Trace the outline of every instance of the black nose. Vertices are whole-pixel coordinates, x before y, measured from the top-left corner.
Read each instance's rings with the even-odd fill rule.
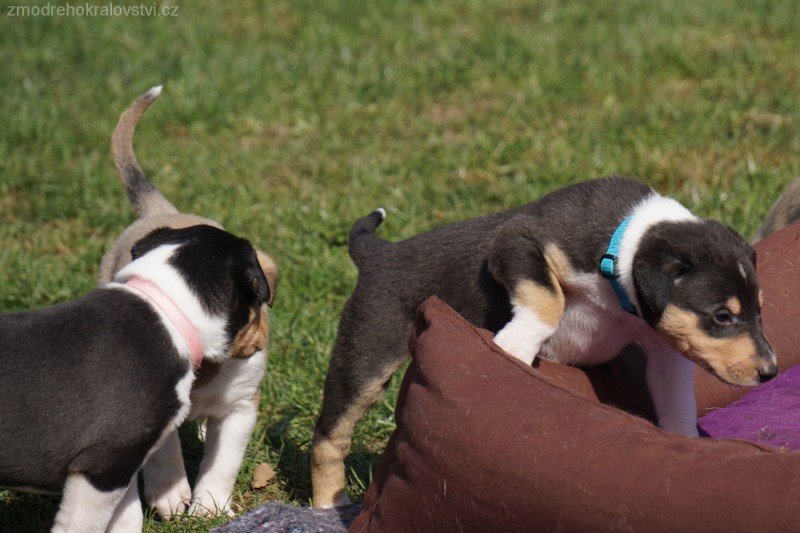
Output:
[[[766,363],[758,368],[759,378],[762,383],[770,380],[775,377],[778,373],[778,366],[773,363]]]

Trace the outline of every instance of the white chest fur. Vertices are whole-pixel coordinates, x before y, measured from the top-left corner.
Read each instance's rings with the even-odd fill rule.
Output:
[[[566,364],[592,365],[606,362],[618,355],[624,347],[633,342],[653,337],[654,333],[641,318],[625,312],[622,308],[608,281],[597,274],[580,274],[572,279],[563,287],[566,302],[564,312],[553,335],[543,343],[539,354],[544,358]]]

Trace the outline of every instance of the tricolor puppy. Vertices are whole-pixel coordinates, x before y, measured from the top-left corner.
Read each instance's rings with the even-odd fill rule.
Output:
[[[408,355],[407,340],[417,307],[430,296],[437,295],[474,324],[496,332],[495,343],[529,365],[538,356],[568,364],[591,365],[611,360],[629,343],[637,341],[648,355],[646,377],[661,428],[689,435],[697,435],[693,387],[695,362],[730,384],[754,385],[777,374],[776,358],[762,333],[760,289],[756,277],[754,250],[731,228],[718,222],[698,218],[674,200],[660,196],[645,184],[631,179],[614,177],[580,183],[557,191],[520,208],[443,227],[394,244],[373,234],[385,215],[381,209],[356,222],[350,234],[349,252],[359,271],[358,283],[342,314],[325,384],[323,402],[312,445],[312,477],[315,505],[321,507],[346,504],[344,462],[349,450],[353,428],[368,406],[378,399],[390,377]]]
[[[53,532],[92,532],[141,530],[143,518],[135,475],[149,452],[176,429],[190,412],[190,393],[197,368],[203,364],[223,365],[233,354],[252,354],[263,349],[258,322],[253,319],[270,297],[270,288],[251,243],[212,226],[196,226],[184,229],[156,229],[133,246],[133,261],[115,276],[114,281],[77,300],[40,310],[0,316],[0,487],[46,493],[64,491]]]
[[[237,354],[248,358],[233,358],[220,364],[207,360],[199,368],[191,393],[191,420],[204,420],[205,450],[193,491],[188,482],[177,431],[170,434],[150,456],[143,470],[145,501],[165,518],[184,513],[204,515],[230,514],[230,499],[239,470],[256,421],[259,390],[267,366],[268,326],[268,307],[272,306],[278,279],[278,269],[270,257],[257,250],[257,256],[270,288],[270,297],[265,306],[251,317],[260,326],[251,330],[261,338],[250,344],[260,346],[256,353]],[[221,227],[218,223],[198,216],[179,212],[147,179],[136,158],[133,148],[133,136],[140,117],[161,92],[161,87],[155,87],[140,97],[124,111],[112,136],[112,150],[118,174],[138,217],[121,235],[102,258],[99,279],[101,285],[110,281],[116,273],[131,261],[130,246],[155,228],[166,227],[176,229],[202,224]]]

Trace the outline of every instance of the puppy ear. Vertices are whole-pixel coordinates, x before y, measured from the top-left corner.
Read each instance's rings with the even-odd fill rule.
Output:
[[[257,257],[259,265],[266,278],[270,295],[268,301],[266,302],[269,307],[272,307],[276,294],[277,286],[279,279],[279,271],[277,266],[273,260],[266,254],[258,250],[256,250]]]
[[[638,258],[634,260],[633,271],[633,280],[643,318],[649,322],[655,321],[662,315],[670,297],[672,289],[677,279],[691,270],[692,264],[666,252],[654,258],[648,259]]]
[[[255,266],[248,268],[245,273],[249,287],[255,296],[259,305],[267,304],[272,301],[271,291],[265,275],[260,266],[256,265]]]
[[[132,260],[136,260],[161,244],[164,244],[174,237],[175,230],[165,227],[157,227],[133,243],[130,252]]]

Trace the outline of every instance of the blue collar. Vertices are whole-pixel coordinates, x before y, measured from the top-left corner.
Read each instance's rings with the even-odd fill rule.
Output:
[[[626,217],[620,224],[615,231],[612,237],[606,252],[601,258],[599,268],[600,274],[608,280],[618,299],[622,308],[629,313],[638,316],[637,310],[628,297],[616,271],[616,267],[618,259],[619,247],[624,233],[627,226],[630,221],[630,217]]]

